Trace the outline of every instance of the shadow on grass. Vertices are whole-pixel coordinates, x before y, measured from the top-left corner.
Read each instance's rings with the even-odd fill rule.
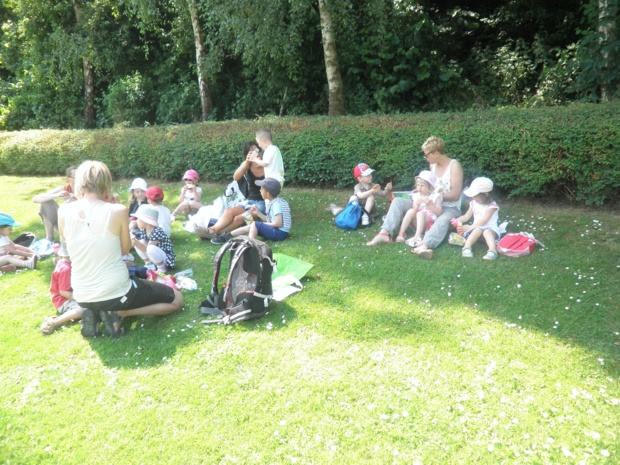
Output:
[[[241,322],[231,325],[205,325],[200,322],[205,319],[197,307],[202,297],[196,303],[193,298],[189,307],[187,302],[183,310],[176,314],[163,317],[138,317],[126,319],[123,324],[126,333],[117,339],[104,336],[88,339],[91,348],[99,357],[104,365],[111,368],[140,369],[155,367],[167,364],[179,352],[198,341],[211,340],[216,344],[218,340],[226,338],[229,332],[253,332],[276,331],[297,318],[297,313],[294,308],[282,302],[272,302],[268,314],[259,319]]]
[[[506,205],[502,219],[512,214],[510,231],[531,231],[548,246],[546,251],[538,250],[528,257],[518,259],[501,256],[498,260],[488,263],[481,259],[487,248],[481,244],[474,245],[475,259],[462,259],[460,248],[444,243],[436,250],[432,262],[421,260],[402,245],[392,244],[369,248],[364,243],[380,229],[380,221],[370,228],[349,233],[336,229],[331,215],[323,210],[334,197],[317,191],[314,212],[297,220],[298,237],[307,237],[305,250],[298,244],[284,244],[282,253],[300,254],[303,259],[315,264],[313,272],[331,280],[331,285],[340,291],[326,291],[310,279],[308,290],[322,294],[314,300],[322,300],[332,308],[332,319],[342,320],[342,336],[353,339],[380,339],[384,335],[377,327],[384,327],[392,338],[405,338],[417,330],[422,338],[425,333],[425,316],[419,312],[423,302],[454,319],[459,319],[462,312],[472,310],[503,322],[508,327],[520,328],[562,341],[567,345],[579,345],[591,351],[593,364],[599,358],[605,360],[605,370],[616,377],[620,372],[620,314],[617,310],[618,267],[617,263],[619,222],[614,216],[603,212]],[[356,302],[348,293],[366,291],[385,300],[386,306],[365,307],[363,300]],[[460,333],[448,322],[435,336],[455,337]],[[406,309],[410,299],[416,306],[409,313]]]

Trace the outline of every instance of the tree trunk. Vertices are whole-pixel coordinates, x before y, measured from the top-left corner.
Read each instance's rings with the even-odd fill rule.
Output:
[[[196,60],[198,76],[199,89],[201,101],[201,107],[202,121],[207,121],[212,108],[212,104],[209,86],[204,68],[205,49],[203,35],[195,0],[187,0],[194,34],[194,40],[196,55]]]
[[[324,56],[329,94],[329,105],[328,116],[340,116],[344,114],[345,107],[344,100],[344,90],[340,70],[335,37],[332,28],[332,24],[331,13],[327,4],[327,0],[319,0],[319,11],[322,35]]]
[[[615,21],[615,13],[617,10],[616,0],[598,0],[598,22],[599,42],[602,48],[602,68],[600,88],[601,96],[601,101],[608,101],[613,99],[613,85],[610,81],[609,77],[614,61],[612,53],[607,46],[611,43],[616,40]]]
[[[85,102],[84,111],[84,128],[91,129],[96,126],[94,104],[94,73],[89,61],[84,55],[82,61],[84,80],[84,98]],[[82,31],[83,26],[82,15],[82,7],[78,0],[73,0],[73,6],[78,30]]]

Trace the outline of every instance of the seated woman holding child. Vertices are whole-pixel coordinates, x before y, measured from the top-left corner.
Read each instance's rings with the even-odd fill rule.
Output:
[[[442,211],[430,229],[426,231],[422,240],[412,251],[414,253],[425,259],[432,259],[432,250],[438,246],[446,236],[450,227],[451,219],[461,216],[461,196],[463,185],[463,170],[461,164],[456,160],[449,157],[445,154],[445,141],[432,135],[422,144],[423,156],[430,165],[430,171],[436,176],[435,191],[442,194]],[[370,246],[392,242],[392,236],[396,236],[407,211],[411,208],[411,200],[402,198],[395,198],[392,202],[379,233],[365,245]]]
[[[244,215],[252,214],[250,208],[255,205],[262,214],[266,213],[265,203],[260,193],[260,187],[255,184],[255,181],[265,179],[264,169],[265,168],[250,160],[255,156],[260,159],[260,149],[255,141],[245,142],[243,153],[244,155],[244,160],[234,173],[232,178],[241,185],[246,183],[247,189],[246,203],[227,208],[217,222],[212,226],[205,229],[199,226],[194,227],[195,233],[200,237],[204,239],[212,239],[222,234],[236,229],[246,224]]]

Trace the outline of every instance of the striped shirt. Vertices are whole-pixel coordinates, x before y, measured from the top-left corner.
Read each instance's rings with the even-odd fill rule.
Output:
[[[280,197],[275,197],[269,204],[267,208],[267,223],[270,223],[274,221],[276,216],[280,214],[282,215],[282,225],[279,229],[285,232],[289,232],[292,225],[292,218],[290,208],[288,202]]]

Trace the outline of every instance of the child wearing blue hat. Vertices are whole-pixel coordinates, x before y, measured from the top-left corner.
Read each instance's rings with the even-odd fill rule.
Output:
[[[31,249],[14,243],[9,237],[14,227],[21,226],[11,216],[5,213],[0,213],[0,271],[14,271],[18,268],[35,269],[37,262],[37,253]],[[29,257],[28,259],[24,260],[25,257]]]

